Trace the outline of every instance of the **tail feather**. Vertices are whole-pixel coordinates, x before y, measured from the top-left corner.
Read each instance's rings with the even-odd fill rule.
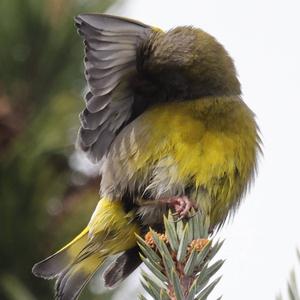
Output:
[[[99,236],[99,240],[95,241],[88,240],[88,229],[85,229],[73,240],[58,252],[35,265],[32,270],[34,275],[47,279],[56,278],[55,291],[55,300],[73,300],[77,299],[83,289],[91,278],[107,257],[109,252],[105,251],[99,251],[99,247],[103,244],[99,241],[104,237]]]
[[[112,285],[128,275],[136,267],[127,256],[131,252],[126,249],[132,249],[136,244],[136,240],[135,233],[140,231],[137,224],[132,222],[133,218],[132,214],[124,212],[122,204],[118,202],[103,198],[99,203],[87,228],[72,241],[58,252],[35,265],[32,270],[34,275],[47,279],[56,278],[55,293],[56,291],[56,300],[76,300],[85,286],[94,274],[102,265],[108,256],[117,254],[127,250],[126,255],[116,261],[116,266],[111,268],[108,276],[109,282]],[[113,272],[117,272],[116,277]]]
[[[126,251],[117,258],[105,271],[104,276],[105,286],[109,287],[113,287],[118,283],[125,279],[126,278],[141,264],[141,260],[139,254],[139,249],[137,246]]]
[[[55,287],[55,300],[74,300],[78,298],[83,289],[98,269],[102,264],[106,257],[100,257],[95,253],[91,254],[83,260],[76,262],[76,261],[61,273],[57,279]]]
[[[75,238],[68,244],[60,250],[49,257],[37,263],[33,266],[32,271],[35,276],[40,277],[46,279],[52,279],[57,276],[66,268],[71,264],[76,256],[77,256],[87,243],[88,238],[87,233],[88,235],[88,229],[86,228]]]

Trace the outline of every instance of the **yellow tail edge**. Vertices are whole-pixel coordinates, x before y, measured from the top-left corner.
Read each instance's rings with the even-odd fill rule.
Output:
[[[36,276],[46,279],[51,279],[57,276],[66,268],[73,262],[76,257],[85,246],[88,241],[88,228],[86,228],[70,242],[61,249],[52,255],[41,261],[35,264],[32,269],[32,273]]]

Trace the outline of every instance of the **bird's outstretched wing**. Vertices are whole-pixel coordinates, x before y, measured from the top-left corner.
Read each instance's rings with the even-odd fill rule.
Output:
[[[110,145],[119,131],[128,123],[132,113],[132,107],[134,100],[134,92],[131,86],[131,81],[137,75],[136,62],[136,56],[138,47],[143,40],[147,39],[151,31],[151,27],[133,20],[113,16],[97,14],[81,14],[75,18],[76,25],[80,34],[84,37],[85,51],[85,56],[84,60],[85,68],[85,74],[88,85],[88,91],[85,97],[86,107],[80,114],[81,126],[79,130],[77,144],[88,156],[94,162],[99,161],[107,151]]]

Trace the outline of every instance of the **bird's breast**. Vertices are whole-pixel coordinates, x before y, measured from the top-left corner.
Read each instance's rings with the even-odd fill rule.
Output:
[[[122,132],[114,144],[106,163],[106,170],[111,174],[109,179],[112,189],[121,191],[128,190],[139,197],[157,198],[183,194],[188,191],[205,191],[214,202],[222,201],[227,208],[232,207],[232,202],[237,200],[247,185],[255,168],[257,147],[258,143],[257,128],[252,111],[237,97],[227,97],[213,98],[209,98],[190,101],[161,104],[149,109]],[[106,179],[104,178],[104,187]]]
[[[213,178],[222,176],[226,173],[234,174],[237,170],[242,173],[249,171],[255,159],[257,138],[257,130],[253,114],[239,98],[221,98],[210,98],[187,102],[181,102],[158,106],[147,112],[141,121],[141,127],[147,127],[147,135],[136,137],[138,147],[140,152],[135,161],[137,168],[141,168],[145,165],[151,166],[155,163],[159,167],[167,164],[172,175],[182,182],[193,179],[196,185],[202,185],[208,182]],[[143,140],[140,144],[139,139]]]

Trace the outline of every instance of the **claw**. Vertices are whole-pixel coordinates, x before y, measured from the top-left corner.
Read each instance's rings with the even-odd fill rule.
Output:
[[[195,216],[199,213],[200,213],[200,210],[197,210],[197,211],[193,213],[193,214],[189,216],[189,218],[193,218]]]
[[[178,196],[176,197],[164,198],[157,200],[163,203],[167,203],[169,206],[173,207],[175,211],[172,215],[180,218],[177,220],[182,220],[182,219],[187,217],[189,213],[192,208],[195,208],[195,205],[191,202],[187,196]]]
[[[181,216],[181,217],[175,220],[174,223],[180,222],[180,221],[184,219],[184,216]]]

